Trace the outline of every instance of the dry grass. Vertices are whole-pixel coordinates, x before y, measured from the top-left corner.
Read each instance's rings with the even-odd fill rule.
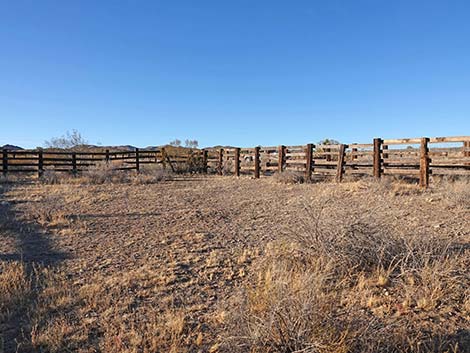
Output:
[[[0,325],[5,351],[32,352],[267,352],[465,352],[469,350],[470,310],[470,242],[466,184],[460,181],[423,191],[406,183],[368,182],[285,185],[272,179],[256,180],[215,177],[202,180],[162,179],[149,171],[151,182],[131,180],[126,183],[98,176],[99,182],[79,180],[85,176],[54,184],[12,184],[1,189],[0,248],[2,256],[0,263]],[[36,225],[42,230],[29,237]]]
[[[168,170],[153,166],[143,168],[137,173],[133,171],[117,170],[115,165],[102,162],[90,167],[76,176],[75,177],[69,173],[64,173],[52,171],[45,171],[40,179],[41,183],[50,185],[59,184],[93,184],[98,185],[107,183],[110,184],[124,184],[128,183],[137,184],[148,184],[169,181],[173,178],[173,173]]]
[[[284,171],[280,173],[275,173],[273,177],[277,182],[287,184],[298,184],[303,183],[305,182],[305,178],[303,174],[299,172],[289,171]]]
[[[467,352],[470,348],[469,314],[468,305],[470,290],[470,252],[467,233],[466,241],[459,244],[458,237],[450,239],[438,233],[404,232],[403,226],[389,221],[387,213],[393,205],[387,205],[386,189],[395,195],[398,185],[390,190],[388,183],[370,184],[370,191],[354,209],[347,209],[347,202],[335,193],[319,203],[306,206],[304,211],[308,216],[302,219],[302,231],[288,232],[285,237],[268,244],[265,255],[257,263],[250,281],[232,303],[231,321],[227,324],[225,336],[226,351],[255,352]],[[445,186],[436,192],[452,202],[463,186],[455,183],[450,187]],[[464,201],[459,197],[459,205]],[[376,205],[377,197],[381,202]]]

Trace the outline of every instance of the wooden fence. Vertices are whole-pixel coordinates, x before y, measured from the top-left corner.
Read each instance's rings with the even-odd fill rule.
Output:
[[[12,173],[37,173],[39,177],[46,171],[69,172],[76,174],[100,163],[111,164],[113,169],[139,171],[145,164],[161,164],[163,168],[171,168],[174,172],[188,170],[206,173],[229,174],[239,176],[244,174],[252,175],[256,178],[271,175],[275,172],[292,171],[304,173],[307,180],[316,177],[329,177],[341,181],[345,175],[382,177],[384,175],[399,175],[418,178],[421,186],[428,187],[430,175],[470,175],[470,136],[449,137],[394,139],[375,138],[372,143],[358,144],[319,145],[311,144],[299,146],[276,146],[272,147],[201,149],[166,148],[162,147],[155,150],[115,151],[86,152],[34,150],[2,151],[2,162],[0,171],[5,175]]]

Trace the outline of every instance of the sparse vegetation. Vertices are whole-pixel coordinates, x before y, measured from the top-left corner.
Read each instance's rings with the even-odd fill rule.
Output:
[[[286,186],[270,178],[259,180],[209,177],[205,180],[153,182],[168,178],[157,170],[126,174],[130,179],[116,182],[106,169],[55,183],[15,183],[1,188],[0,219],[0,328],[5,352],[64,352],[271,352],[468,352],[470,336],[470,267],[467,181],[445,181],[426,192],[413,185],[395,181],[330,183]]]

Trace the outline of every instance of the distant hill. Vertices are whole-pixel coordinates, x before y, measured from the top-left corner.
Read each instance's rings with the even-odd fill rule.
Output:
[[[6,144],[2,146],[1,145],[0,149],[15,150],[23,150],[23,148],[21,147],[9,144]]]

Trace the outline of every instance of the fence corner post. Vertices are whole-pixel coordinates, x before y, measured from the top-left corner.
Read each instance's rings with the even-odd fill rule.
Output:
[[[381,178],[382,172],[382,166],[381,151],[382,139],[380,138],[374,138],[373,143],[373,174],[376,179],[377,179]]]
[[[429,138],[425,137],[423,137],[422,139],[421,137],[420,150],[420,174],[419,183],[420,187],[427,188],[429,185],[429,176],[430,172],[429,163],[429,147],[428,149]]]

